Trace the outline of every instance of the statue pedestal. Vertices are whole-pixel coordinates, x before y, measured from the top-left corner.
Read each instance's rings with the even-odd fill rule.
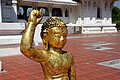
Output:
[[[6,72],[2,67],[2,61],[0,61],[0,73]]]
[[[2,61],[0,61],[0,72],[2,72]]]

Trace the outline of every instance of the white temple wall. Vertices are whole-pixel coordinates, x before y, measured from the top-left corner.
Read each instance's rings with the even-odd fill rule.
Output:
[[[14,22],[15,21],[17,21],[17,0],[12,0],[12,2],[13,14],[12,14]]]
[[[113,2],[110,2],[110,0],[109,1],[105,0],[95,0],[93,1],[87,0],[82,3],[79,3],[76,10],[77,11],[76,14],[76,23],[83,24],[81,23],[86,23],[84,24],[89,23],[104,23],[102,24],[107,23],[112,24],[112,22],[111,9],[112,9],[110,4]],[[100,18],[97,18],[98,12],[97,13],[98,10],[98,6],[100,10]],[[82,21],[84,22],[81,22]]]
[[[109,1],[102,0],[101,2],[102,14],[102,18],[106,23],[111,24],[112,24],[112,9],[111,2]]]
[[[88,15],[92,15],[90,17],[91,19],[94,15],[93,14],[94,11],[92,10],[94,9],[92,5],[90,5],[88,9]]]
[[[70,23],[76,23],[76,22],[79,18],[84,19],[84,18],[88,18],[92,19],[97,18],[97,8],[99,7],[101,10],[101,19],[106,19],[104,18],[111,19],[111,5],[110,7],[111,2],[110,1],[112,0],[81,0],[83,1],[82,3],[78,3],[78,6],[68,6],[66,4],[66,6],[60,5],[53,5],[52,8],[57,7],[61,7],[59,8],[63,7],[62,8],[67,6],[68,9],[69,9],[69,18],[59,17],[62,18],[65,22]],[[12,0],[12,4],[11,6],[7,6],[2,4],[2,15],[3,13],[2,17],[3,21],[16,21],[17,19],[17,7],[16,3],[17,4],[16,0]],[[49,9],[50,5],[48,4],[44,4],[49,6],[48,7]],[[46,19],[47,18],[49,17],[45,17],[45,20],[42,21],[45,21]]]
[[[107,17],[105,18],[111,18],[112,16],[111,17],[112,5],[111,7],[112,2],[108,1],[106,1],[102,0],[101,4],[102,4],[102,11],[103,9],[102,14],[103,18]],[[103,2],[105,3],[103,5],[102,1]]]
[[[76,21],[76,7],[72,6],[73,7],[69,7],[69,23],[73,23],[73,25]]]
[[[3,21],[13,21],[13,19],[12,15],[14,10],[13,9],[11,6],[2,6],[2,15],[3,13],[2,17]]]
[[[65,16],[61,17],[59,17],[67,23],[76,23],[78,19],[82,19],[83,20],[85,18],[90,18],[91,20],[93,19],[97,19],[97,8],[99,7],[101,11],[101,19],[107,19],[105,18],[110,19],[111,19],[111,11],[110,2],[109,2],[105,0],[96,0],[92,1],[90,0],[85,0],[87,1],[83,0],[85,1],[82,3],[78,3],[78,5],[76,6],[67,6],[68,9],[69,9],[69,17],[67,18],[63,17]],[[11,2],[14,3],[13,5],[8,7],[9,6],[2,6],[3,17],[3,21],[17,21],[17,9],[16,2],[14,2],[14,0]],[[47,5],[46,7],[56,8],[60,8],[64,10],[64,6],[65,8],[66,6],[62,5],[51,5],[53,6]],[[50,16],[45,16],[45,17],[41,23],[42,23]],[[94,3],[93,5],[94,1],[96,2],[94,6]],[[8,14],[9,13],[11,14]]]
[[[7,4],[3,2],[2,5],[2,19],[3,23],[5,21],[12,21],[16,22],[17,20],[17,1],[16,0],[12,0],[11,4],[12,3],[13,4],[5,5]]]
[[[92,8],[95,9],[93,11],[92,18],[96,18],[97,16],[97,7]]]
[[[76,16],[77,20],[78,18],[82,18],[83,13],[82,9],[83,10],[80,3],[78,3],[78,5],[76,7]]]
[[[100,8],[101,6],[101,12],[102,16],[100,17],[104,18],[108,18],[109,15],[108,10],[110,8],[105,8],[105,1],[102,0],[101,4]],[[102,4],[102,2],[103,2],[103,3]],[[106,13],[107,13],[107,14],[106,15]]]

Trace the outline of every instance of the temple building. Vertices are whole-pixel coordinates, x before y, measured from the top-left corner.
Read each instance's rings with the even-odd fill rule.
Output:
[[[43,8],[43,11],[45,15],[43,18],[43,19],[36,30],[36,34],[40,32],[40,29],[42,24],[47,18],[52,16],[56,16],[62,19],[68,26],[68,34],[72,34],[76,33],[85,34],[104,33],[118,32],[115,26],[117,25],[112,23],[112,17],[111,13],[113,5],[116,0],[0,0],[0,35],[8,35],[12,34],[19,35],[25,28],[27,21],[27,19],[30,13],[33,9],[39,9]],[[38,38],[39,35],[37,35],[34,37],[37,38]],[[39,42],[39,39],[38,40]]]
[[[29,15],[32,9],[38,9],[43,8],[45,15],[41,23],[42,24],[48,17],[55,16],[60,17],[69,27],[69,33],[81,33],[85,34],[90,33],[98,33],[113,32],[117,32],[116,27],[115,29],[115,24],[112,24],[111,10],[115,1],[116,0],[0,0],[0,11],[1,9],[0,16],[0,22],[3,23],[9,22],[12,23],[26,22]]]

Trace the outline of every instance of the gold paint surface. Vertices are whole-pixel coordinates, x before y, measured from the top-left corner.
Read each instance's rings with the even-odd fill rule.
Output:
[[[41,32],[41,37],[43,41],[44,47],[44,49],[39,49],[32,46],[35,30],[36,26],[41,22],[43,16],[42,12],[37,10],[33,10],[30,15],[28,19],[28,23],[22,37],[20,45],[20,49],[22,53],[23,54],[27,57],[35,61],[40,63],[42,67],[45,76],[45,80],[76,80],[76,74],[75,70],[74,61],[72,54],[66,51],[63,51],[62,49],[66,43],[67,39],[67,27],[65,23],[61,20],[59,18],[55,17],[48,18],[44,24],[43,24]]]

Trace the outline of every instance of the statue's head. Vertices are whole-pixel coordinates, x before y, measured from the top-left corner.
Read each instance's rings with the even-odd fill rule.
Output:
[[[60,19],[56,17],[51,17],[47,19],[45,23],[43,23],[41,31],[41,38],[42,38],[45,50],[47,50],[51,47],[58,48],[60,49],[63,48],[66,43],[67,39],[67,27],[65,23]]]

